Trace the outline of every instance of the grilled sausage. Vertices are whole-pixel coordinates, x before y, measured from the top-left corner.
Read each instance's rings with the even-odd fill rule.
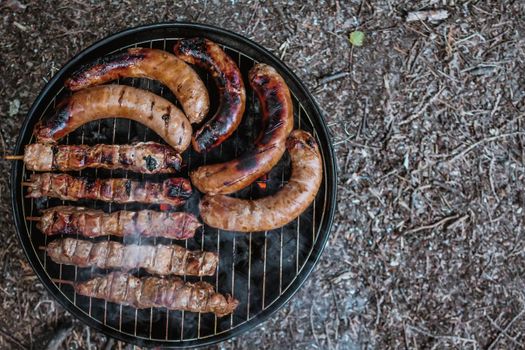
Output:
[[[241,155],[239,158],[223,163],[201,166],[191,173],[192,183],[202,192],[210,194],[227,194],[235,192],[247,186],[266,173],[276,165],[284,153],[286,140],[293,127],[293,106],[288,88],[283,78],[270,66],[263,64],[257,64],[249,72],[250,83],[260,101],[264,126],[263,130],[257,140],[254,148]]]
[[[198,152],[208,151],[213,148],[219,145],[233,133],[240,123],[245,107],[245,90],[241,74],[235,63],[218,45],[211,41],[203,38],[194,38],[180,40],[174,47],[175,54],[181,59],[187,62],[198,66],[208,71],[214,79],[220,96],[220,104],[214,116],[208,121],[197,131],[192,139],[193,148]]]
[[[184,151],[190,143],[192,130],[191,125],[181,110],[165,99],[147,91],[123,85],[103,85],[79,91],[65,100],[59,105],[57,113],[51,118],[38,124],[35,128],[35,135],[40,143],[53,143],[68,134],[82,125],[95,120],[114,117],[122,117],[134,120],[145,125],[154,131],[178,152]]]
[[[104,57],[82,67],[71,76],[64,84],[71,90],[75,91],[124,77],[130,77],[147,78],[159,81],[170,89],[181,104],[186,115],[191,123],[198,123],[207,115],[209,108],[209,97],[205,85],[194,70],[182,60],[165,51],[147,48],[131,48],[124,52]]]
[[[200,213],[203,220],[207,225],[225,230],[248,232],[271,230],[285,225],[295,219],[312,203],[319,189],[322,179],[322,161],[318,147],[313,137],[305,131],[295,130],[289,137],[286,145],[291,157],[292,165],[292,173],[289,180],[280,191],[273,195],[259,199],[253,200],[238,199],[223,195],[213,196],[206,195],[200,203]]]

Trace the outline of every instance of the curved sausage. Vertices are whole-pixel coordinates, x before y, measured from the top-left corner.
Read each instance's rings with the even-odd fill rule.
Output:
[[[257,140],[254,148],[246,152],[236,159],[223,163],[201,166],[190,174],[192,182],[201,192],[212,194],[227,194],[235,192],[247,186],[263,175],[270,171],[277,163],[284,153],[286,140],[293,127],[293,106],[288,88],[283,78],[271,67],[265,64],[257,64],[249,72],[250,84],[259,98],[262,111],[263,129]]]
[[[126,51],[102,58],[82,67],[71,76],[64,84],[71,90],[75,91],[124,77],[146,78],[160,81],[170,89],[181,104],[184,111],[191,123],[198,123],[207,115],[209,108],[209,97],[206,87],[196,72],[187,64],[173,55],[165,51],[147,48],[131,48]]]
[[[220,96],[220,103],[215,115],[198,130],[196,131],[192,141],[193,148],[198,152],[208,151],[213,148],[219,145],[229,137],[236,129],[241,121],[245,106],[245,90],[241,74],[235,63],[218,45],[211,41],[203,38],[181,39],[174,47],[174,51],[177,57],[187,62],[198,66],[208,71],[214,79]]]
[[[188,146],[191,140],[191,125],[181,110],[165,99],[150,92],[143,90],[123,85],[103,85],[82,90],[72,95],[60,104],[56,114],[48,120],[39,122],[35,128],[35,135],[39,143],[53,143],[84,124],[95,120],[116,117],[122,117],[136,121],[143,124],[154,131],[179,153],[183,152]]]
[[[273,195],[255,200],[238,199],[223,195],[213,196],[206,195],[199,204],[201,217],[206,224],[213,227],[225,230],[245,232],[250,232],[270,230],[281,227],[295,219],[312,203],[319,189],[323,177],[322,159],[317,145],[313,137],[305,131],[294,130],[287,141],[287,148],[290,154],[292,163],[292,173],[290,178],[280,191]]]

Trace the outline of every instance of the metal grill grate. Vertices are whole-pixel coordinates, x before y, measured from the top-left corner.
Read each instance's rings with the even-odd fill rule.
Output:
[[[51,240],[36,229],[35,222],[23,220],[19,226],[22,241],[30,242],[25,248],[29,257],[37,256],[33,264],[40,276],[70,311],[115,336],[142,344],[159,344],[175,346],[204,344],[233,335],[237,329],[244,329],[248,323],[255,325],[289,298],[298,287],[297,279],[304,279],[322,250],[318,241],[321,236],[324,244],[332,218],[334,189],[332,181],[334,175],[331,153],[322,147],[328,141],[319,137],[315,119],[320,117],[310,115],[290,85],[294,106],[295,128],[305,129],[313,133],[321,147],[323,155],[324,179],[315,201],[298,219],[282,228],[259,233],[238,234],[206,227],[193,238],[186,241],[177,241],[161,238],[101,237],[95,240],[119,240],[127,244],[177,244],[193,250],[217,251],[221,259],[216,276],[195,278],[188,276],[183,279],[191,281],[203,280],[213,284],[218,292],[231,294],[241,302],[232,316],[218,318],[211,314],[199,314],[155,308],[140,310],[78,295],[69,284],[54,284],[51,279],[81,281],[109,271],[90,268],[80,268],[53,263],[40,248]],[[247,91],[247,104],[243,121],[232,137],[216,149],[204,156],[188,150],[183,157],[187,165],[181,176],[187,177],[187,172],[203,164],[228,160],[235,157],[248,147],[259,131],[258,102],[248,83],[248,72],[257,59],[229,45],[223,45],[223,49],[236,61],[243,75]],[[117,143],[124,144],[134,141],[163,141],[153,132],[133,121],[115,118],[87,124],[67,137],[63,142],[73,144]],[[125,209],[134,210],[149,208],[159,210],[159,206],[138,204],[123,205],[93,201],[64,202],[53,199],[25,199],[21,181],[31,175],[21,166],[16,200],[21,202],[21,218],[40,215],[40,209],[64,204],[102,209],[107,212]],[[289,176],[289,158],[286,154],[269,175],[263,188],[256,183],[235,195],[245,198],[256,198],[276,192]],[[118,170],[88,169],[72,174],[93,177],[126,177],[161,181],[169,175],[141,175]],[[179,36],[169,36],[133,42],[104,53],[112,53],[136,46],[170,50]],[[117,83],[130,85],[155,92],[181,107],[169,90],[157,82],[144,79],[122,79]],[[52,116],[56,102],[69,93],[61,87],[41,112],[32,116],[32,126],[37,120]],[[210,91],[211,109],[213,113],[218,103],[214,83],[203,70],[198,72]],[[199,194],[195,193],[182,209],[197,214]],[[19,151],[26,144],[34,141],[32,136],[26,136],[26,141],[19,142]],[[146,273],[135,271],[139,276]],[[82,63],[92,60],[86,58]],[[301,273],[306,268],[306,275]]]

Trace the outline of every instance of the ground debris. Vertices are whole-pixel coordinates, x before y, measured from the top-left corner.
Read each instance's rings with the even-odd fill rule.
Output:
[[[238,32],[257,42],[279,56],[314,93],[333,138],[339,170],[338,204],[333,233],[315,272],[293,299],[259,328],[212,348],[219,349],[330,349],[463,348],[520,348],[525,342],[524,328],[525,220],[525,93],[523,89],[523,23],[518,20],[525,17],[522,1],[339,0],[329,1],[234,1],[225,6],[219,1],[146,2],[131,0],[124,7],[112,2],[63,1],[29,1],[27,8],[15,11],[0,4],[1,34],[0,96],[4,104],[0,107],[2,148],[10,155],[25,114],[50,76],[81,50],[108,35],[130,26],[162,21],[200,21]],[[28,278],[27,262],[17,240],[10,207],[9,188],[10,162],[0,162],[0,241],[0,313],[5,316],[0,323],[0,348],[41,347],[43,336],[53,334],[60,320],[73,319],[52,298],[34,276]],[[122,342],[109,342],[106,336],[77,324],[62,344],[62,348],[126,348]],[[434,6],[442,7],[449,17],[435,22],[427,16],[407,23],[407,15]],[[366,45],[352,49],[347,33],[359,30],[367,34]],[[9,101],[19,100],[16,114]]]
[[[406,22],[423,21],[427,20],[428,21],[438,21],[446,19],[450,16],[448,10],[431,10],[427,11],[415,11],[407,13]]]

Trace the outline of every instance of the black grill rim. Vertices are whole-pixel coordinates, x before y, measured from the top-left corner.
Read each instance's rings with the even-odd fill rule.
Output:
[[[314,99],[306,87],[299,79],[282,61],[269,51],[253,41],[233,32],[218,27],[205,24],[185,22],[163,22],[130,28],[111,35],[96,42],[76,55],[63,66],[44,87],[32,105],[22,124],[13,154],[23,154],[23,148],[24,140],[31,136],[32,131],[30,127],[39,106],[55,85],[69,75],[78,62],[92,56],[94,51],[112,42],[118,45],[124,46],[120,42],[126,37],[139,34],[146,35],[148,31],[167,29],[175,29],[204,34],[211,37],[220,37],[224,40],[236,41],[255,52],[262,53],[265,59],[280,71],[287,75],[305,96],[307,100],[303,104],[307,110],[311,109],[311,118],[318,136],[322,143],[320,147],[324,156],[327,171],[324,175],[327,186],[326,220],[319,231],[319,235],[312,249],[311,254],[294,281],[281,296],[277,298],[273,304],[245,323],[226,332],[206,338],[194,340],[184,341],[177,343],[143,339],[121,333],[110,328],[85,315],[65,298],[61,297],[55,285],[49,280],[34,251],[30,247],[29,235],[21,233],[25,228],[25,219],[22,215],[22,203],[16,200],[22,195],[20,183],[22,174],[23,162],[17,161],[13,162],[11,173],[11,201],[17,235],[25,254],[37,276],[48,291],[64,308],[87,325],[104,333],[116,339],[141,346],[157,346],[177,348],[200,347],[214,344],[239,335],[258,326],[284,306],[301,287],[313,270],[320,258],[329,237],[335,213],[337,194],[337,167],[330,135],[321,111]]]

